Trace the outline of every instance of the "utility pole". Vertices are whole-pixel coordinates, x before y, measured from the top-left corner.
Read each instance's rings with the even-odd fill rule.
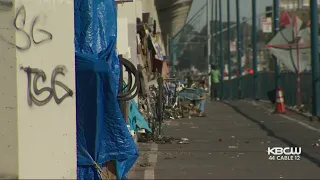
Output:
[[[218,58],[219,60],[218,56],[219,52],[218,54],[218,38],[217,34],[219,30],[218,27],[218,0],[215,0],[215,63],[217,66],[218,62]]]
[[[230,50],[231,34],[231,30],[230,13],[231,13],[230,10],[230,0],[227,0],[227,18],[228,30],[227,34],[228,32],[228,49],[227,47],[228,51],[227,50],[228,58],[228,76],[229,76],[228,78],[230,82],[232,78],[232,67],[231,54]],[[229,88],[229,98],[232,98],[232,91],[233,91],[230,85]]]
[[[320,85],[319,64],[319,60],[318,43],[318,11],[317,6],[318,8],[317,0],[310,0],[310,7],[311,27],[311,47],[312,67],[312,97],[313,95],[312,102],[312,113],[313,117],[318,119],[319,121],[320,111],[319,107],[320,103],[319,95],[320,87],[319,89]]]
[[[210,65],[213,63],[214,59],[215,58],[213,58],[216,53],[215,51],[214,53],[214,48],[213,44],[214,38],[212,35],[214,30],[213,31],[213,26],[210,27],[211,29],[211,33],[210,31],[211,39],[211,56]],[[214,25],[214,1],[217,1],[215,0],[211,0],[211,19],[212,25]]]
[[[237,35],[237,55],[238,73],[238,94],[239,98],[242,98],[242,62],[241,58],[242,54],[241,49],[241,38],[240,21],[240,4],[239,0],[236,0],[236,13]]]
[[[170,38],[169,43],[170,52],[169,56],[170,54],[171,66],[171,71],[170,76],[172,77],[174,76],[176,72],[174,71],[176,71],[175,66],[175,61],[174,46],[174,39],[172,38]]]
[[[278,33],[279,29],[279,0],[273,0],[273,16],[274,28],[274,32],[275,34]],[[280,86],[280,67],[278,59],[274,56],[272,57],[274,57],[275,71],[275,88],[281,87]]]
[[[210,8],[209,3],[210,5],[210,0],[207,0],[207,58],[208,72],[210,72],[210,63],[211,59],[210,61],[211,53],[211,29],[210,25],[211,27],[209,16],[209,12]],[[211,90],[211,81],[209,80],[208,82],[209,90]]]
[[[221,74],[221,78],[220,87],[221,85],[220,99],[223,100],[224,94],[224,68],[225,70],[224,65],[224,48],[223,39],[223,35],[222,28],[223,30],[222,9],[222,0],[219,0],[219,10],[220,26],[220,35],[219,33],[220,37],[220,64]]]
[[[252,36],[252,48],[253,66],[253,72],[254,70],[253,79],[253,99],[256,100],[259,98],[257,96],[258,92],[258,77],[257,60],[257,22],[256,18],[257,14],[256,9],[256,0],[252,0]]]

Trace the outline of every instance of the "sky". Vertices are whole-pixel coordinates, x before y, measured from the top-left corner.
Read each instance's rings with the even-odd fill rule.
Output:
[[[242,17],[251,17],[252,6],[251,5],[252,0],[240,0],[240,15],[242,20]],[[193,2],[188,16],[187,21],[193,17],[207,2],[207,0],[193,0]],[[265,12],[265,8],[266,6],[270,6],[273,4],[273,0],[256,0],[257,6],[257,14],[263,13]],[[231,10],[231,21],[236,21],[236,7],[235,9],[236,0],[230,0]],[[227,0],[222,0],[222,19],[223,21],[227,21]],[[209,0],[209,8],[210,6],[209,15],[210,20],[211,18],[211,9],[215,10],[215,1],[218,1],[216,0]],[[201,24],[205,24],[206,20],[206,10],[203,10],[204,13],[201,17]],[[214,15],[215,17],[215,13],[214,11]]]

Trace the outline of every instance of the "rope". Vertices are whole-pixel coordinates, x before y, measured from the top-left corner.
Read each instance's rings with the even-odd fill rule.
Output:
[[[106,180],[110,180],[109,171],[107,171],[107,173],[102,170],[102,169],[98,164],[98,162],[97,164],[94,160],[93,163],[93,164],[95,168],[96,168],[98,173],[99,173],[100,177],[102,177],[102,175],[108,179]]]
[[[107,171],[107,173],[102,170],[102,169],[96,161],[94,161],[90,154],[82,147],[80,147],[79,150],[83,152],[92,162],[94,167],[97,171],[100,177],[102,178],[102,175],[108,179],[106,180],[110,180],[109,171]]]

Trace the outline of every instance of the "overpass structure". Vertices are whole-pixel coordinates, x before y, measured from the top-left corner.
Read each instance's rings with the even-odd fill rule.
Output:
[[[191,0],[154,0],[154,4],[156,8],[158,16],[158,18],[162,36],[164,39],[170,37],[174,36],[184,25],[186,21],[187,17],[193,1]],[[165,40],[164,43],[166,47],[167,45],[167,41]]]

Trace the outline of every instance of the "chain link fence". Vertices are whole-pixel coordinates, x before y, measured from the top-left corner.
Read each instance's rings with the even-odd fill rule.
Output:
[[[172,71],[175,75],[182,77],[187,72],[193,71],[199,74],[208,73],[208,66],[211,64],[217,64],[224,77],[219,90],[222,99],[251,98],[270,101],[274,99],[273,95],[275,90],[276,78],[275,70],[280,66],[280,86],[284,92],[286,104],[290,106],[299,106],[311,111],[312,107],[312,89],[311,66],[311,51],[306,51],[308,57],[306,61],[302,53],[295,59],[288,56],[287,60],[277,61],[271,52],[269,47],[270,41],[274,39],[276,34],[273,27],[274,23],[273,5],[273,1],[256,1],[255,16],[253,16],[252,0],[242,0],[237,9],[237,0],[222,0],[220,5],[220,0],[211,0],[209,4],[206,4],[191,18],[177,35],[171,39],[170,48],[171,49]],[[280,31],[289,26],[288,23],[294,25],[296,16],[301,24],[297,32],[300,32],[310,24],[310,8],[307,4],[299,5],[287,5],[280,1],[279,16]],[[291,61],[294,64],[297,59],[301,59],[308,63],[300,73],[289,68],[287,61]],[[295,48],[295,37],[291,37],[293,42],[278,42],[283,46],[278,49],[287,49],[288,52]],[[310,48],[310,32],[307,36],[308,38],[303,43],[309,44],[303,47],[298,47],[293,51],[300,51],[297,49]],[[228,1],[229,7],[230,16],[228,18]],[[208,39],[211,41],[208,49]],[[208,61],[208,53],[210,57],[210,64]],[[209,24],[210,33],[208,33],[208,24]],[[254,69],[257,69],[257,73],[254,73]],[[206,9],[211,9],[208,13]],[[257,26],[252,26],[254,22]],[[239,23],[236,22],[238,17]]]

